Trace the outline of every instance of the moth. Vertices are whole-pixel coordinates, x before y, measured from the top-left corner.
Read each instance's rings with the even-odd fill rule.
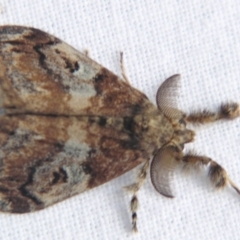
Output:
[[[195,132],[187,128],[187,123],[206,123],[224,119],[233,119],[240,116],[240,109],[238,104],[234,102],[223,103],[215,113],[207,110],[198,111],[187,114],[177,108],[176,94],[180,76],[174,75],[163,82],[157,92],[156,99],[157,107],[148,99],[145,94],[132,87],[127,78],[122,64],[122,79],[90,58],[87,54],[81,53],[61,40],[47,33],[37,29],[28,27],[7,25],[0,27],[0,104],[1,108],[0,125],[0,208],[1,212],[20,213],[26,213],[42,209],[75,195],[105,183],[142,164],[136,182],[126,187],[132,194],[130,206],[132,214],[133,231],[137,231],[137,211],[138,205],[137,192],[143,183],[149,170],[153,187],[161,194],[166,197],[172,198],[171,183],[175,170],[181,167],[185,169],[207,166],[209,178],[216,188],[222,188],[230,184],[240,195],[240,190],[231,180],[224,169],[216,162],[210,158],[189,152],[183,153],[185,144],[194,141]]]

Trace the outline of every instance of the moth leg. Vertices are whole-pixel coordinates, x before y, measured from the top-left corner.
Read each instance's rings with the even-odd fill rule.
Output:
[[[126,74],[126,72],[123,60],[123,52],[120,52],[120,62],[121,72],[122,76],[126,83],[127,82],[130,86],[130,82]]]
[[[193,123],[198,123],[203,124],[213,122],[224,119],[225,120],[231,120],[236,118],[240,116],[240,107],[238,103],[232,102],[228,102],[220,105],[219,109],[215,112],[212,112],[206,109],[198,111],[195,111],[186,116],[186,121]]]
[[[89,50],[88,49],[84,49],[83,54],[88,57],[90,57]]]
[[[137,197],[137,193],[143,184],[146,178],[148,169],[149,169],[149,160],[147,160],[142,167],[137,177],[137,181],[135,183],[125,187],[124,188],[129,191],[133,193],[130,204],[130,208],[132,213],[132,229],[134,232],[138,232],[137,225],[137,212],[136,214],[139,204],[139,202]]]
[[[139,204],[138,197],[137,199],[136,193],[134,193],[130,203],[130,207],[132,214],[132,228],[133,232],[138,232],[137,225],[137,212],[136,214]]]
[[[190,152],[185,155],[182,159],[182,160],[184,164],[183,169],[188,170],[192,168],[195,169],[199,169],[204,166],[208,166],[208,175],[213,186],[219,189],[226,187],[229,183],[233,189],[235,189],[238,194],[240,194],[240,190],[237,186],[229,177],[225,169],[220,165],[216,162],[212,160],[212,159],[205,156],[200,156]]]

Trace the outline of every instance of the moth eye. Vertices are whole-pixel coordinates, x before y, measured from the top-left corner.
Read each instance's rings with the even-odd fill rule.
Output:
[[[187,124],[186,125],[186,121],[182,118],[181,118],[178,123],[179,123],[179,125],[183,126],[185,128]]]
[[[170,186],[174,176],[174,172],[179,164],[177,160],[178,156],[180,153],[176,148],[172,146],[168,146],[159,150],[154,157],[151,164],[150,170],[151,180],[153,185],[158,192],[163,195],[167,197],[172,198],[174,197],[172,193],[171,186]]]

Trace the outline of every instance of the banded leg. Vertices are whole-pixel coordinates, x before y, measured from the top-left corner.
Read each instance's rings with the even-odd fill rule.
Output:
[[[132,229],[135,233],[136,232],[138,231],[137,226],[137,212],[136,214],[139,204],[139,202],[136,194],[143,184],[146,178],[148,169],[149,167],[149,160],[147,160],[142,167],[138,175],[137,180],[136,182],[128,186],[124,187],[127,190],[133,193],[133,195],[130,203],[130,207],[132,214]]]
[[[212,112],[206,109],[198,111],[195,111],[186,116],[186,121],[198,124],[198,123],[203,124],[213,122],[220,120],[231,120],[236,118],[240,116],[240,107],[238,103],[232,102],[228,102],[230,103],[222,103],[217,112]]]
[[[190,152],[185,155],[182,159],[182,160],[184,164],[184,169],[189,169],[193,168],[194,169],[198,169],[204,166],[204,165],[208,166],[208,175],[210,179],[212,184],[218,189],[225,188],[229,183],[231,187],[236,190],[237,193],[240,194],[240,190],[236,185],[229,177],[225,169],[220,165],[216,162],[212,160],[212,159],[205,156],[200,156]]]
[[[132,229],[134,232],[138,232],[137,225],[137,213],[136,213],[138,209],[139,204],[138,197],[137,199],[136,193],[134,193],[131,200],[130,204],[130,208],[132,213]]]

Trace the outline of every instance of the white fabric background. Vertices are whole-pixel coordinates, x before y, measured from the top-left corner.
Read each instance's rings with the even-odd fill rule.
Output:
[[[200,1],[194,0],[177,1],[161,0],[117,1],[71,0],[52,1],[46,0],[39,1],[25,0],[18,1],[10,0],[1,0],[0,24],[18,24],[32,26],[46,31],[69,43],[79,50],[89,49],[91,57],[114,72],[120,74],[119,59],[119,50],[123,51],[127,72],[133,86],[143,91],[154,101],[157,88],[163,80],[175,73],[181,73],[182,77],[179,104],[182,110],[187,111],[193,109],[207,107],[212,110],[216,109],[221,101],[231,100],[240,101],[240,4],[238,0],[219,1],[211,0]],[[215,191],[209,184],[205,175],[197,174],[189,175],[177,174],[174,185],[176,198],[169,200],[159,195],[150,184],[149,178],[139,193],[140,207],[138,212],[139,220],[139,232],[136,236],[130,232],[131,227],[129,207],[130,196],[122,190],[123,186],[130,184],[135,179],[136,169],[102,186],[39,212],[23,215],[0,214],[1,229],[0,238],[5,240],[14,239],[137,239],[240,239],[240,197],[229,188],[223,191]],[[196,141],[187,146],[202,154],[208,155],[223,165],[234,181],[240,185],[240,119],[233,121],[219,123],[197,128]]]

